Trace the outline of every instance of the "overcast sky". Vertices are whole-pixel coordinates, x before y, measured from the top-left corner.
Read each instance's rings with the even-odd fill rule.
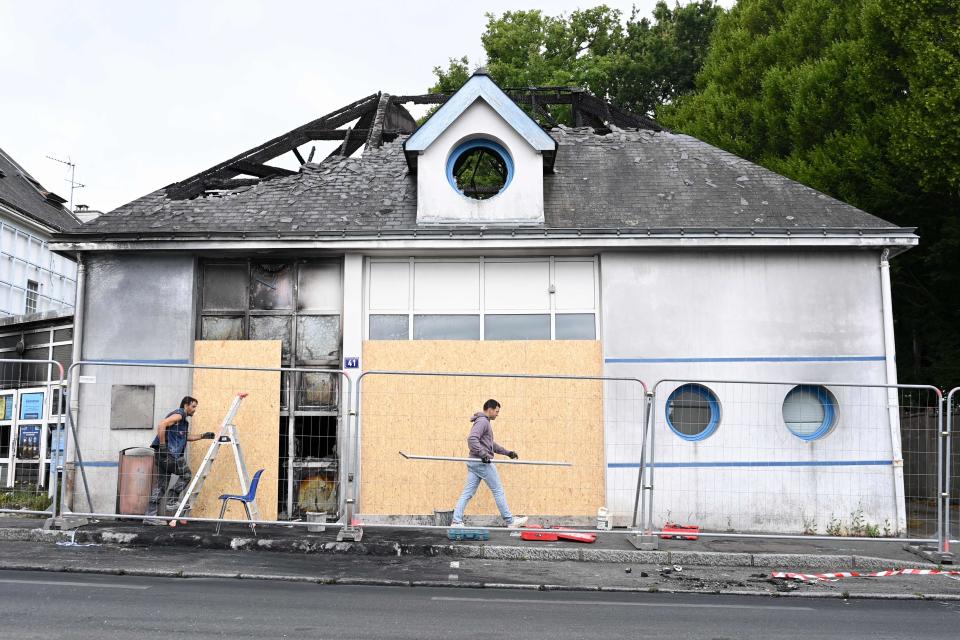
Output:
[[[169,183],[178,181],[359,98],[380,91],[397,94],[425,92],[433,82],[432,68],[465,53],[475,62],[482,57],[481,35],[487,12],[539,8],[553,16],[602,2],[552,1],[364,1],[165,0],[151,3],[122,0],[38,1],[0,0],[0,146],[47,188],[69,199],[68,170],[45,157],[71,158],[76,164],[76,180],[87,185],[75,192],[74,202],[107,211]],[[628,15],[634,3],[643,15],[649,15],[656,0],[606,1]]]

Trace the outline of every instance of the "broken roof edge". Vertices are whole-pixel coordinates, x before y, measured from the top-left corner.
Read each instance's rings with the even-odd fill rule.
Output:
[[[536,150],[543,153],[556,151],[557,142],[541,128],[539,124],[525,112],[484,72],[478,71],[412,134],[404,143],[404,152],[423,152],[455,121],[473,104],[479,99],[483,99],[495,112]]]

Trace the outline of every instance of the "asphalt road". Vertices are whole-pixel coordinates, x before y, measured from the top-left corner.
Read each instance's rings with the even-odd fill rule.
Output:
[[[0,571],[0,639],[96,638],[106,640],[121,638],[370,638],[426,640],[436,638],[514,638],[518,639],[647,638],[694,639],[795,637],[836,638],[956,639],[960,620],[960,602],[854,600],[624,593],[536,592],[489,589],[359,587],[233,580],[153,578],[55,573]]]

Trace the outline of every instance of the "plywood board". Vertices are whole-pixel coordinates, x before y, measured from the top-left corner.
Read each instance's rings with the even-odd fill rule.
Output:
[[[192,395],[199,400],[198,410],[192,421],[191,432],[217,431],[237,393],[244,392],[249,394],[243,401],[234,421],[250,477],[259,469],[264,468],[257,494],[257,504],[262,519],[273,520],[277,519],[279,458],[280,373],[276,372],[195,369]],[[281,361],[281,341],[195,341],[194,362],[199,365],[222,365],[277,368]],[[231,448],[222,447],[195,505],[193,515],[199,517],[217,517],[220,507],[219,495],[242,493]],[[202,440],[190,444],[190,464],[195,474],[212,441]],[[226,517],[242,519],[246,517],[241,505],[233,500]]]
[[[467,436],[471,425],[469,418],[489,398],[498,399],[503,409],[492,426],[497,442],[528,460],[554,460],[574,463],[569,467],[498,466],[512,512],[527,515],[593,515],[605,504],[603,386],[601,381],[571,380],[366,375],[362,388],[361,485],[360,512],[368,514],[413,515],[454,508],[466,478],[465,463],[408,461],[397,455],[400,450],[421,455],[468,456]],[[362,352],[365,370],[383,370],[584,375],[602,376],[601,345],[595,341],[366,341]],[[466,514],[494,515],[498,513],[489,490],[482,484]]]

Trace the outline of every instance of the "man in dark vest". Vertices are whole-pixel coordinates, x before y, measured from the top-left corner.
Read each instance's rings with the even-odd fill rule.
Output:
[[[168,524],[165,520],[157,518],[159,505],[166,491],[171,476],[176,475],[177,479],[173,492],[177,504],[181,499],[192,478],[192,474],[186,458],[186,443],[204,439],[214,439],[214,432],[190,435],[189,430],[189,418],[195,414],[199,403],[194,397],[186,396],[181,401],[179,408],[169,413],[158,425],[157,434],[151,446],[155,451],[155,483],[152,490],[144,524],[163,525]],[[171,521],[170,525],[175,526],[177,521]]]

